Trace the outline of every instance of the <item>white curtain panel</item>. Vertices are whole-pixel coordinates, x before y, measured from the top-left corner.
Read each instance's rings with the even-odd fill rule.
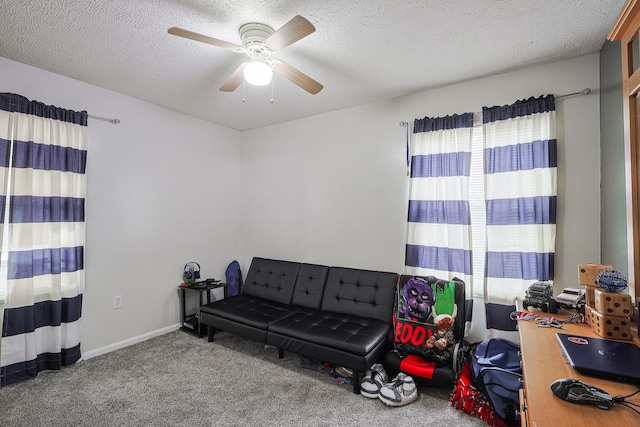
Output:
[[[473,113],[437,118],[424,118],[415,122],[411,153],[411,170],[405,270],[405,274],[432,276],[447,280],[457,277],[469,285],[472,283],[471,270],[471,233],[468,197],[471,154],[471,140],[473,125]]]
[[[484,299],[488,337],[501,337],[517,340],[516,323],[509,315],[516,309],[515,300],[523,297],[529,285],[537,281],[553,282],[557,194],[557,145],[555,127],[555,99],[550,95],[520,101],[508,106],[484,107],[481,115],[471,113],[435,118],[415,119],[411,146],[411,170],[405,265],[405,274],[427,276],[431,275],[444,279],[459,278],[465,281],[469,313],[473,298]]]
[[[557,150],[555,101],[552,95],[524,100],[508,106],[483,108],[485,151],[486,230],[486,268],[485,297],[488,328],[495,331],[515,330],[515,322],[509,319],[509,313],[516,308],[515,303],[517,298],[523,298],[528,287],[536,281],[553,283],[556,229],[557,183]]]
[[[76,362],[80,357],[80,323],[84,277],[84,252],[85,236],[84,209],[86,190],[85,176],[87,141],[86,124],[87,114],[45,105],[14,94],[0,94],[0,149],[7,153],[0,175],[2,186],[3,220],[4,239],[3,258],[6,262],[6,298],[0,346],[1,385],[6,385],[34,377],[42,370],[57,369]]]
[[[405,274],[417,276],[432,276],[444,280],[459,279],[465,282],[466,323],[469,329],[472,311],[472,273],[471,228],[468,195],[473,123],[473,112],[465,114],[415,120],[411,148],[411,169],[405,262]]]

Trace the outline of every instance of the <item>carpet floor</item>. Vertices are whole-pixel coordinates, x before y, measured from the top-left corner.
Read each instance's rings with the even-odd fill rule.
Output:
[[[451,388],[420,388],[418,400],[402,407],[389,407],[377,399],[369,399],[351,392],[351,385],[334,383],[326,373],[303,367],[302,359],[297,355],[285,352],[285,358],[278,360],[276,349],[226,332],[216,333],[216,342],[210,343],[184,331],[174,331],[122,349],[84,361],[58,371],[44,371],[32,380],[0,388],[0,424],[4,426],[306,426],[390,426],[427,425],[474,427],[487,427],[483,421],[455,409],[449,403]]]

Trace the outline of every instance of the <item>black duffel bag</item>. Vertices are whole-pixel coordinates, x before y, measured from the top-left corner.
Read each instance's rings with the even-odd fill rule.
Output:
[[[472,378],[474,385],[488,400],[498,415],[509,425],[520,425],[519,400],[519,390],[522,386],[522,372],[519,345],[511,341],[500,338],[495,338],[479,343],[473,350],[470,358]]]

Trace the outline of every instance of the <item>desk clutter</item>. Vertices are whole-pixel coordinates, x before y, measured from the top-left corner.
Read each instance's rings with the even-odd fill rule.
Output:
[[[199,279],[194,282],[190,283],[183,283],[179,286],[192,289],[205,289],[209,286],[214,285],[223,286],[222,281],[214,278],[207,279]]]
[[[586,287],[585,322],[590,325],[593,331],[601,337],[620,340],[632,340],[631,327],[631,320],[634,310],[630,295],[622,292],[627,286],[627,279],[620,273],[612,269],[612,265],[594,264],[580,264],[579,269],[579,278],[580,284]]]
[[[626,399],[638,389],[637,385],[607,376],[591,374],[579,371],[571,364],[561,343],[560,336],[567,336],[567,342],[575,343],[578,354],[595,354],[585,350],[597,341],[632,347],[640,351],[636,346],[629,341],[611,340],[599,337],[586,323],[582,324],[561,323],[567,330],[536,327],[536,321],[518,321],[524,384],[521,397],[523,426],[609,426],[638,425],[638,414],[616,403],[610,410],[603,410],[591,405],[576,405],[564,400],[549,388],[558,379],[575,378],[606,391],[612,397],[622,396]],[[621,368],[637,365],[638,356],[622,358],[628,361],[627,365],[615,364]],[[604,368],[596,353],[593,358],[596,368]],[[608,359],[614,359],[615,355],[610,355]],[[579,337],[586,338],[587,344]],[[572,355],[573,362],[577,361]]]

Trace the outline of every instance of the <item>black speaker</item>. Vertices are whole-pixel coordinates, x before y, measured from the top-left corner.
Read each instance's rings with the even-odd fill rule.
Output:
[[[183,269],[183,283],[193,283],[200,278],[200,265],[196,262],[188,262]]]

